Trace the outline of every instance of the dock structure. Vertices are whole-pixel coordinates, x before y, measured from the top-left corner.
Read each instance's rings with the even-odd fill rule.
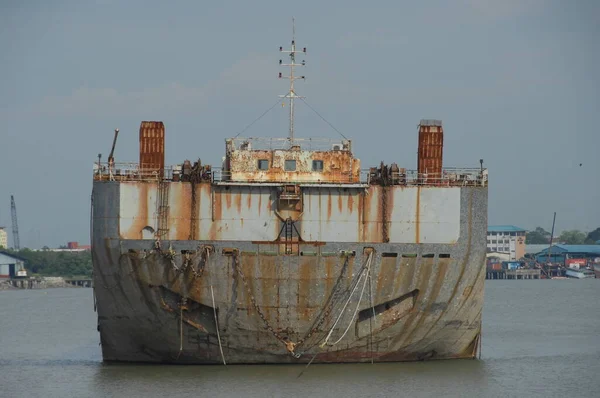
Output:
[[[91,278],[77,278],[69,279],[65,278],[64,281],[68,284],[79,287],[93,287],[93,283]]]
[[[19,278],[7,279],[0,282],[5,283],[5,287],[21,289],[40,289],[58,287],[67,287],[71,286],[76,287],[90,288],[93,287],[93,278],[73,278],[51,277],[25,277],[23,278]]]
[[[41,281],[40,279],[36,278],[14,278],[9,281],[9,282],[13,287],[23,289],[33,289],[38,287]]]
[[[541,269],[518,269],[510,270],[506,269],[496,270],[492,270],[488,269],[486,272],[486,279],[541,279]]]
[[[540,279],[541,273],[540,269],[517,269],[513,270],[506,270],[506,279]]]

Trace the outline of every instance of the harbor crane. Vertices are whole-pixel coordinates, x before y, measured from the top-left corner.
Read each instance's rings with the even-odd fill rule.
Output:
[[[13,195],[11,195],[11,208],[12,224],[13,242],[14,250],[20,250],[20,244],[18,227],[17,214],[15,201]]]

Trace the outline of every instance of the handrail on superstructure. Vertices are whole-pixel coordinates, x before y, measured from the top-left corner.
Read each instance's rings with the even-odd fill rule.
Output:
[[[390,185],[419,186],[487,186],[488,178],[487,169],[473,168],[444,168],[441,176],[435,176],[425,173],[419,174],[417,170],[406,170],[390,178]],[[353,180],[351,174],[341,172],[338,174],[329,173],[326,181],[314,181],[314,174],[307,175],[290,173],[290,178],[282,181],[267,181],[257,178],[247,178],[235,180],[231,179],[231,172],[226,171],[221,168],[212,168],[212,179],[213,183],[234,183],[238,184],[243,183],[255,184],[266,183],[297,183],[305,185],[312,184],[316,186],[331,183],[343,185],[344,184],[371,184],[374,180],[371,169],[364,169],[360,170],[360,177],[359,181]]]
[[[94,162],[93,169],[94,180],[117,181],[156,181],[173,180],[173,166],[165,167],[162,171],[154,168],[141,168],[138,162],[122,162],[118,163],[102,162]]]
[[[337,185],[341,186],[360,185],[367,185],[377,183],[371,169],[360,169],[360,177],[357,182],[349,172],[329,173],[326,180],[320,181],[314,181],[314,173],[306,174],[290,172],[288,179],[264,181],[258,178],[248,178],[233,180],[230,172],[218,167],[213,167],[209,181],[214,184],[224,185],[229,184],[242,185],[246,184],[251,185],[295,184],[320,186],[321,185]],[[391,185],[414,186],[488,186],[488,170],[477,168],[443,168],[440,177],[425,173],[419,174],[417,170],[404,170],[389,177],[386,184]],[[95,162],[93,169],[94,181],[180,181],[182,169],[181,165],[168,166],[161,170],[140,167],[138,163],[130,162],[109,164],[108,162]]]
[[[290,150],[289,138],[273,137],[238,137],[226,139],[226,143],[234,150]],[[338,150],[351,151],[351,140],[345,140],[317,137],[309,138],[294,138],[294,145],[299,146],[301,150],[316,151],[325,151]]]

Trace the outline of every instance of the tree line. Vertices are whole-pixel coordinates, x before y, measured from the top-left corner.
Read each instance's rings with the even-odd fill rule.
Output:
[[[35,274],[42,276],[58,276],[67,277],[80,276],[91,277],[92,273],[92,259],[90,251],[72,252],[57,252],[46,250],[34,251],[26,248],[18,251],[12,250],[2,250],[8,254],[24,259],[25,267],[30,275]]]
[[[43,276],[63,276],[67,277],[76,276],[82,276],[91,277],[92,273],[92,260],[90,251],[75,252],[56,252],[47,250],[34,251],[26,248],[18,251],[12,250],[4,250],[6,253],[14,255],[23,259],[27,270],[30,274],[37,274]],[[577,230],[568,230],[564,231],[558,236],[558,240],[562,243],[569,244],[596,244],[600,239],[600,227],[588,233]],[[534,230],[526,233],[526,244],[550,244],[551,233],[540,227],[538,227]]]
[[[557,237],[559,242],[566,244],[596,244],[600,239],[600,227],[588,233],[577,230],[568,230],[564,231]],[[526,233],[526,244],[550,244],[551,233],[540,227],[538,227],[534,230]]]

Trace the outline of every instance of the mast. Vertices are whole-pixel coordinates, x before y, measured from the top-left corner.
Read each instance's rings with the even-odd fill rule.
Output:
[[[295,19],[292,17],[292,33],[291,50],[285,50],[280,46],[279,50],[283,53],[288,53],[290,57],[290,63],[284,63],[280,58],[279,62],[280,66],[289,67],[290,71],[289,76],[283,76],[281,72],[279,74],[279,78],[290,79],[290,89],[286,95],[280,95],[281,98],[289,98],[289,138],[290,146],[293,145],[294,137],[294,99],[297,98],[303,99],[304,97],[296,95],[294,88],[294,81],[297,79],[305,79],[305,75],[299,76],[294,75],[294,68],[297,66],[305,66],[305,62],[303,59],[300,63],[296,63],[295,55],[298,52],[306,53],[306,46],[301,51],[297,51],[295,40]]]
[[[553,242],[555,225],[556,216],[556,212],[554,212],[553,222],[552,227],[550,241],[548,250],[547,255],[547,262],[551,262],[551,254]]]

